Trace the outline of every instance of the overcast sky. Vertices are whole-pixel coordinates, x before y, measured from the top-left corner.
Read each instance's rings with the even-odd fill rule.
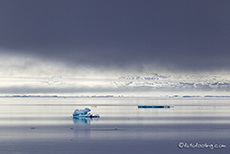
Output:
[[[24,57],[28,56],[48,62],[59,64],[64,64],[67,68],[87,67],[95,69],[108,70],[114,69],[124,71],[131,69],[142,72],[146,65],[149,71],[156,69],[160,69],[195,72],[201,72],[223,70],[230,71],[230,66],[230,1],[228,0],[66,0],[0,0],[0,51],[2,55],[6,53],[10,55]]]

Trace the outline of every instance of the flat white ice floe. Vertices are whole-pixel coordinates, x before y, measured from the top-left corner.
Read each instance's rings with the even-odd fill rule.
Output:
[[[98,114],[94,115],[88,112],[92,111],[88,108],[84,108],[86,109],[76,109],[73,113],[73,117],[76,118],[99,118],[100,116]]]

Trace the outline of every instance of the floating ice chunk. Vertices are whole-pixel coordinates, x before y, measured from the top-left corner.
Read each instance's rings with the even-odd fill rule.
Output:
[[[155,106],[142,105],[138,105],[138,108],[170,108],[170,106],[157,106],[159,105]]]
[[[93,116],[96,118],[97,118],[101,117],[97,114]]]
[[[89,108],[86,108],[81,110],[77,109],[75,110],[73,114],[73,116],[82,117],[86,117],[84,116],[88,114],[87,113],[91,111]]]
[[[92,115],[91,113],[88,113],[84,116],[89,117],[93,116]]]
[[[94,115],[90,113],[87,113],[91,111],[89,108],[84,108],[86,109],[79,109],[81,110],[77,109],[75,110],[73,114],[73,117],[76,118],[76,117],[79,118],[79,117],[82,118],[99,118],[100,116],[98,114]]]

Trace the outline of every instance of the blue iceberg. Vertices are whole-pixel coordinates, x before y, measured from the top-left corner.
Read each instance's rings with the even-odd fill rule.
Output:
[[[73,118],[99,118],[100,116],[98,114],[94,115],[88,112],[92,111],[88,108],[84,108],[86,109],[76,109],[73,113]]]

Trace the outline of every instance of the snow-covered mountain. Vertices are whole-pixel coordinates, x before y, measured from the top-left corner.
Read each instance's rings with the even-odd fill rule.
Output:
[[[153,73],[148,75],[142,76],[136,75],[138,76],[127,75],[129,76],[123,76],[118,79],[118,80],[111,82],[112,85],[122,88],[128,87],[131,88],[131,87],[136,89],[145,87],[154,90],[190,90],[221,91],[229,91],[230,81],[230,80],[229,76],[219,75],[212,76],[208,75],[162,75],[155,73]]]

